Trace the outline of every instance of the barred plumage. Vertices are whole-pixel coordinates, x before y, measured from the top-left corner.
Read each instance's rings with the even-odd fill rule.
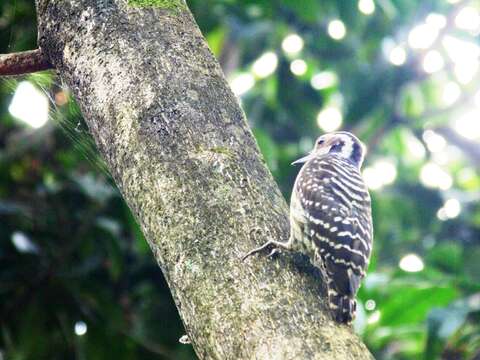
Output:
[[[245,257],[271,246],[302,252],[309,256],[313,264],[321,269],[328,288],[329,303],[336,321],[347,323],[351,322],[355,316],[356,302],[355,298],[368,265],[372,247],[372,226],[370,196],[361,176],[360,171],[364,155],[364,147],[354,135],[346,132],[338,132],[320,137],[311,153],[294,163],[305,163],[298,174],[292,193],[290,208],[290,220],[291,230],[289,242],[283,243],[271,240],[261,247],[250,252]]]

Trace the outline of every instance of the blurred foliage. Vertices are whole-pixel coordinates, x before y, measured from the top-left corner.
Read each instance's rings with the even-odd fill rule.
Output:
[[[341,113],[342,128],[354,132],[370,146],[365,166],[372,194],[375,229],[375,249],[370,270],[359,295],[359,314],[355,327],[377,359],[480,359],[480,143],[477,135],[479,118],[470,119],[463,134],[454,126],[467,110],[474,111],[479,73],[468,79],[462,78],[458,68],[473,64],[455,64],[438,39],[451,34],[478,47],[478,30],[463,29],[473,17],[457,21],[458,15],[465,7],[478,12],[478,2],[432,0],[426,1],[376,0],[373,14],[365,14],[373,1],[335,0],[285,0],[281,1],[191,0],[189,6],[242,102],[264,157],[287,199],[298,169],[290,166],[292,160],[310,150],[315,138],[339,118],[316,119],[320,110],[334,107]],[[178,344],[184,331],[166,284],[141,233],[99,159],[78,110],[61,81],[53,72],[0,80],[0,322],[0,359],[195,359],[191,346]],[[36,32],[33,0],[5,0],[0,5],[0,54],[34,48]],[[30,128],[12,116],[9,107],[18,84],[27,79],[50,98],[49,122],[38,130]],[[409,47],[411,30],[433,13],[445,22],[426,49],[414,50]],[[303,38],[304,48],[295,53],[282,50],[282,41],[292,32]],[[342,19],[347,33],[338,41],[328,35],[332,19]],[[315,75],[326,71],[335,75],[335,82],[313,86]],[[445,61],[439,69],[427,61],[431,48]],[[304,60],[305,70],[291,72],[292,60]],[[259,69],[256,60],[269,52],[269,65]]]

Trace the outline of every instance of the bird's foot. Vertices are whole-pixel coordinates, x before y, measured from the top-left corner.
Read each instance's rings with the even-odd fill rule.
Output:
[[[268,248],[273,248],[267,256],[267,257],[271,257],[278,253],[281,250],[278,248],[289,249],[290,249],[290,243],[285,243],[272,240],[270,240],[266,242],[266,243],[259,247],[250,251],[241,258],[242,261],[244,261],[251,256]]]

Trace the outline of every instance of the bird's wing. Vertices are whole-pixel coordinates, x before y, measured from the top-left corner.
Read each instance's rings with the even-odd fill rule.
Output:
[[[304,231],[318,249],[327,271],[336,277],[339,285],[343,283],[344,293],[356,292],[367,267],[371,250],[371,220],[370,199],[367,191],[359,175],[355,174],[355,182],[342,179],[345,174],[341,173],[334,168],[330,168],[324,164],[319,164],[314,171],[305,169],[300,175],[295,189],[297,198],[305,214],[306,222]]]

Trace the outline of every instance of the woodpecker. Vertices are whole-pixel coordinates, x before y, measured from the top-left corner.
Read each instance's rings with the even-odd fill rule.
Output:
[[[299,251],[308,256],[313,265],[320,269],[328,290],[328,302],[334,319],[341,323],[351,323],[355,317],[356,307],[356,296],[362,279],[366,273],[372,248],[373,232],[370,196],[360,173],[365,153],[365,147],[357,137],[347,132],[336,132],[321,136],[317,139],[313,150],[306,156],[291,164],[304,164],[297,175],[291,197],[290,208],[290,237],[287,243],[272,240],[246,254],[243,259],[265,249],[273,249],[269,256],[281,249]]]

